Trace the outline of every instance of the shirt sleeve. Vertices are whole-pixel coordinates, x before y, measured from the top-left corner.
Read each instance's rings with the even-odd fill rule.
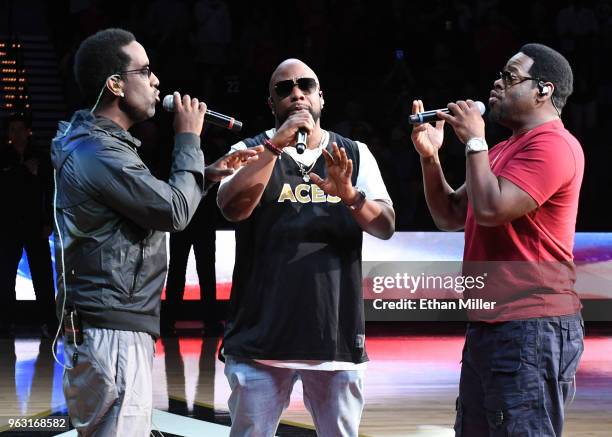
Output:
[[[175,135],[175,143],[169,180],[167,183],[154,177],[136,153],[127,151],[125,147],[117,147],[110,144],[91,153],[87,152],[81,156],[79,172],[85,189],[122,215],[130,219],[145,229],[153,229],[163,231],[178,231],[184,229],[188,224],[200,203],[202,197],[204,181],[204,157],[199,145],[199,136],[189,133]]]
[[[363,190],[367,198],[373,200],[384,200],[392,203],[385,185],[375,158],[365,143],[357,142],[359,150],[359,166],[356,187]]]
[[[576,158],[571,147],[566,140],[557,136],[545,135],[536,137],[515,155],[508,162],[498,175],[510,181],[529,194],[539,206],[545,202],[564,185],[568,183],[575,176],[577,167]]]

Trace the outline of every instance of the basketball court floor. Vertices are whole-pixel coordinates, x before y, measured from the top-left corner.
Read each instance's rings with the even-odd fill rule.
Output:
[[[366,404],[361,423],[360,436],[453,437],[454,409],[458,386],[463,337],[461,324],[455,324],[446,329],[428,329],[415,322],[401,324],[387,325],[380,323],[368,326],[367,348],[370,357],[365,384]],[[223,372],[223,363],[216,358],[220,339],[189,335],[158,339],[154,367],[154,412],[153,423],[155,436],[229,436],[227,403],[229,388]],[[51,358],[51,341],[18,332],[15,338],[0,339],[0,436],[61,436],[77,435],[73,432],[7,432],[8,417],[42,417],[65,414],[65,404],[61,388],[62,368]],[[577,392],[572,404],[568,406],[565,437],[612,436],[612,329],[588,326],[585,351],[577,377]],[[294,388],[290,406],[283,416],[277,436],[315,436],[313,425],[301,399],[301,386],[299,381]]]

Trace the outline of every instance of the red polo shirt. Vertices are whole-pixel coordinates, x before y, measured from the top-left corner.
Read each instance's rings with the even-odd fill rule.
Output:
[[[465,227],[464,274],[476,274],[486,272],[485,289],[474,291],[464,297],[483,299],[496,302],[494,309],[468,311],[471,318],[490,321],[502,321],[578,313],[582,305],[574,289],[575,271],[572,254],[579,195],[584,169],[584,155],[579,141],[565,129],[560,119],[543,124],[523,134],[511,137],[492,148],[489,153],[491,169],[496,176],[507,179],[529,194],[536,202],[538,206],[534,211],[509,223],[494,227],[477,225],[469,203]]]

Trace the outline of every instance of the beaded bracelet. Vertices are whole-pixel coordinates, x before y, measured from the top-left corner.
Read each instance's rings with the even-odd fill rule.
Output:
[[[275,145],[268,139],[264,139],[263,144],[267,149],[277,156],[280,156],[282,152],[282,149]]]

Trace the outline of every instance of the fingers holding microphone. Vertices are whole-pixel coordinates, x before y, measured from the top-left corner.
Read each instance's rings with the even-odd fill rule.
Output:
[[[438,117],[443,120],[449,123],[452,127],[460,141],[464,144],[470,139],[475,137],[482,138],[485,136],[485,123],[482,114],[484,111],[484,104],[467,99],[466,101],[460,100],[455,103],[448,103],[449,114],[438,111]]]
[[[176,134],[188,132],[193,133],[199,136],[202,130],[207,106],[204,102],[200,102],[197,98],[192,98],[187,94],[181,97],[178,92],[174,92],[173,96],[175,117],[174,118],[174,129]]]
[[[316,124],[310,112],[306,109],[302,109],[294,112],[288,117],[278,129],[271,141],[271,142],[281,148],[283,148],[296,142],[298,130],[304,130],[309,136],[315,130]]]

